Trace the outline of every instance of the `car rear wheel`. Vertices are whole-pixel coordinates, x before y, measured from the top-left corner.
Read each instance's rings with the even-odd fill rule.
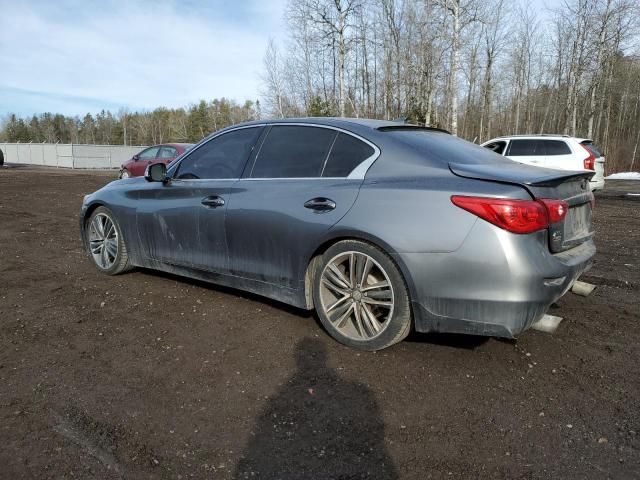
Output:
[[[315,308],[324,327],[338,341],[352,347],[367,350],[379,350],[399,342],[408,335],[411,325],[411,311],[406,285],[398,268],[389,256],[375,246],[359,241],[347,240],[336,243],[325,252],[319,266],[315,269],[313,294]]]
[[[130,172],[126,169],[123,169],[120,173],[120,177],[121,179],[130,178],[131,176]]]
[[[88,252],[98,270],[109,275],[115,275],[123,272],[131,268],[129,263],[128,256],[122,232],[112,212],[107,207],[98,207],[91,215],[87,223],[86,232]]]

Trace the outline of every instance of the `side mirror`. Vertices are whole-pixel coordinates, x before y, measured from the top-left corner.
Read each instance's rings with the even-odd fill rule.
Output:
[[[132,161],[137,161],[139,160],[139,156],[138,154],[134,154],[132,158],[134,160]]]
[[[150,182],[160,182],[167,183],[168,179],[166,174],[167,170],[165,163],[155,163],[147,166],[145,173],[145,179]]]

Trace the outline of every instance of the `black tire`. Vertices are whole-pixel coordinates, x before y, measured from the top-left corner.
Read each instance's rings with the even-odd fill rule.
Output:
[[[126,169],[122,169],[119,174],[119,179],[127,178],[131,178],[132,176],[130,172]]]
[[[371,244],[355,240],[345,240],[332,245],[322,256],[313,273],[313,301],[318,316],[323,326],[332,337],[341,343],[354,348],[371,351],[383,349],[401,341],[408,335],[411,329],[412,321],[410,301],[406,284],[399,269],[391,258],[381,249]],[[382,273],[386,275],[391,286],[393,309],[384,323],[384,328],[372,338],[356,338],[343,334],[329,318],[326,312],[321,296],[323,291],[321,285],[324,272],[330,262],[349,252],[355,252],[366,255],[377,263],[376,268],[380,268]],[[349,298],[350,303],[356,303],[355,299]]]
[[[85,244],[87,251],[89,257],[96,268],[103,273],[110,275],[116,275],[127,271],[133,268],[129,261],[125,240],[120,226],[112,211],[104,206],[100,206],[94,210],[86,222],[85,227]],[[91,226],[94,219],[99,216],[106,216],[112,223],[117,233],[115,241],[117,244],[117,252],[111,264],[107,266],[101,265],[94,255],[91,249]]]

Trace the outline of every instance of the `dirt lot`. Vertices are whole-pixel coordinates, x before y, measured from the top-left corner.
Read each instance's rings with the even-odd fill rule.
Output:
[[[109,181],[108,174],[20,168],[0,169],[0,478],[177,478],[342,478],[563,478],[640,478],[640,202],[622,195],[627,191],[640,192],[640,182],[614,183],[598,198],[595,217],[599,254],[587,278],[599,286],[588,299],[568,294],[551,312],[566,318],[554,336],[529,330],[516,342],[465,336],[420,335],[380,353],[359,353],[335,343],[320,329],[313,316],[257,297],[143,270],[112,278],[94,270],[79,243],[77,216],[82,196]]]

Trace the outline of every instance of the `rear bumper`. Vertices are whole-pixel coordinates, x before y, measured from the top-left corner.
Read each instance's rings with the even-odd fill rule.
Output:
[[[528,235],[515,235],[478,220],[463,245],[457,251],[449,253],[396,253],[397,261],[406,269],[409,278],[416,331],[424,332],[433,331],[495,336],[512,338],[527,329],[544,315],[552,303],[565,294],[580,275],[590,268],[596,249],[592,240],[559,254],[551,254],[547,247],[547,232],[543,231]]]

